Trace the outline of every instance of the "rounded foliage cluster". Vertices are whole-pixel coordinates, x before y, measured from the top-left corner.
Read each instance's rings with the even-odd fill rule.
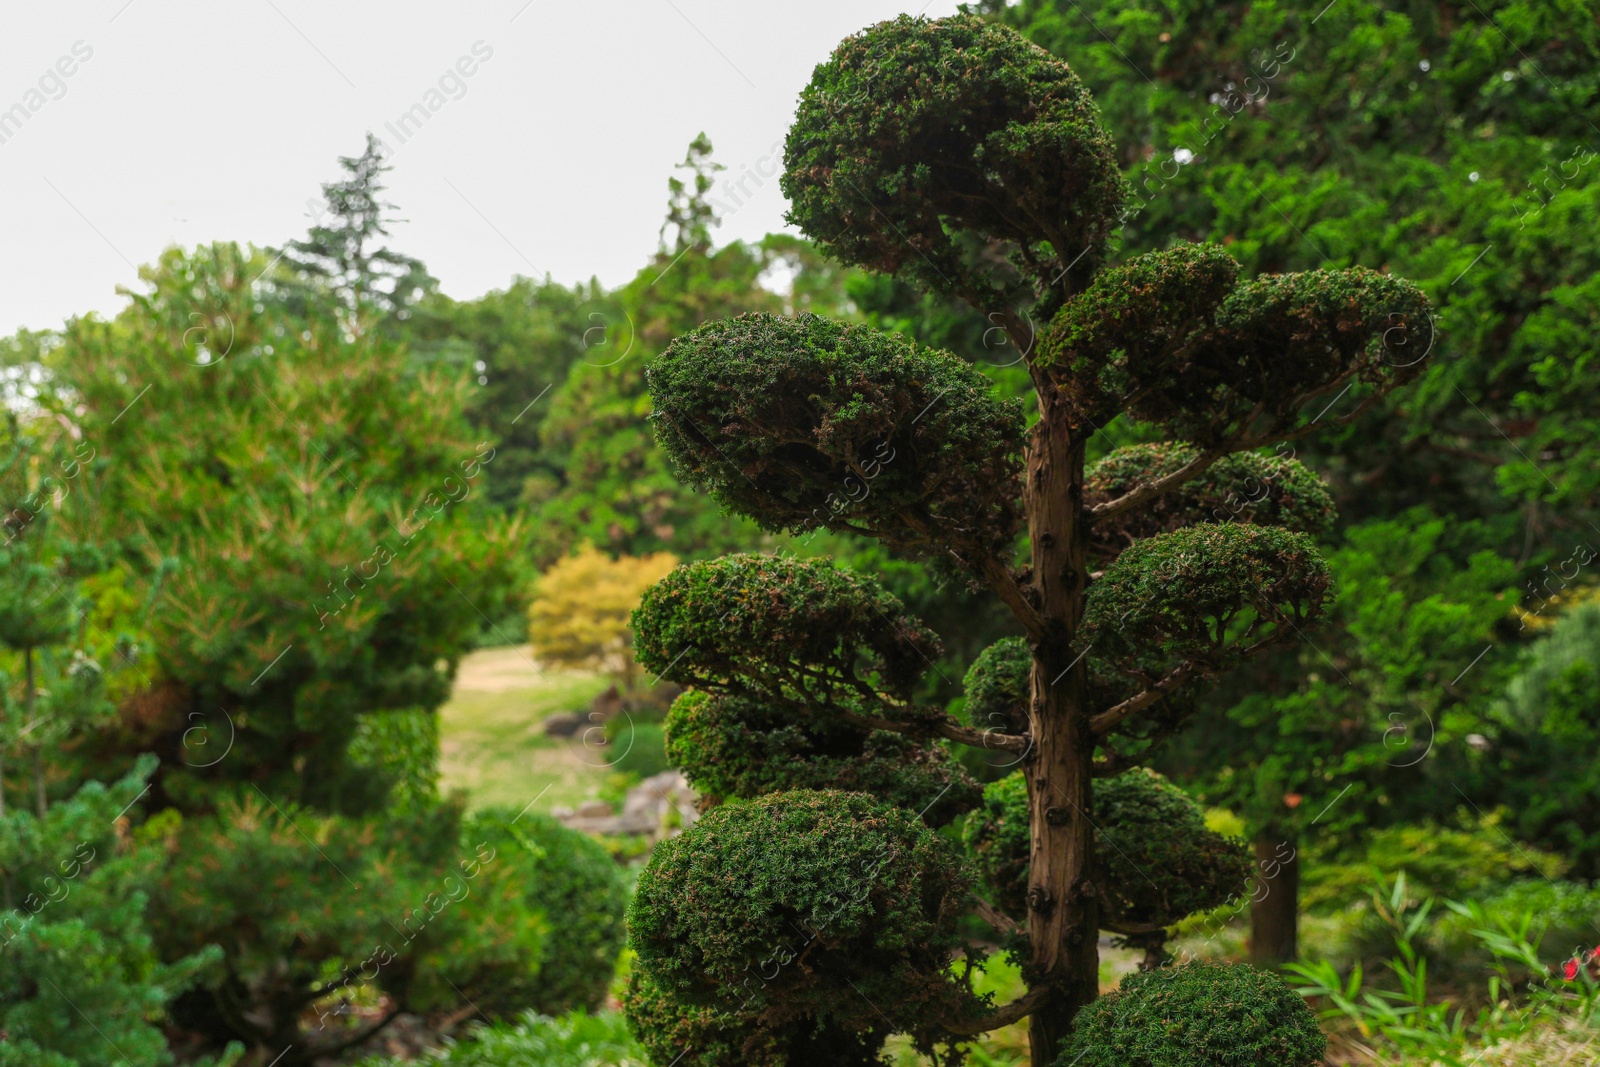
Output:
[[[1298,460],[1247,452],[1226,455],[1197,475],[1139,507],[1094,523],[1091,528],[1092,548],[1101,559],[1111,559],[1132,541],[1202,522],[1244,522],[1275,526],[1319,536],[1326,533],[1337,516],[1332,497],[1318,476]],[[1200,456],[1199,448],[1179,441],[1131,445],[1113,450],[1086,473],[1084,498],[1089,505],[1118,498],[1134,488],[1177,471]]]
[[[1019,403],[995,400],[988,379],[965,362],[947,353],[923,349],[902,336],[804,313],[794,318],[758,313],[709,323],[675,340],[648,370],[657,438],[682,480],[769,530],[807,533],[822,529],[865,531],[912,555],[984,554],[1008,545],[1019,524],[1018,496],[1023,417]]]
[[[1284,432],[1294,427],[1304,404],[1348,380],[1386,391],[1416,376],[1433,342],[1433,327],[1428,300],[1414,284],[1360,267],[1265,276],[1236,285],[1237,265],[1219,247],[1180,244],[1104,271],[1057,313],[1035,359],[1061,382],[1069,411],[1078,423],[1100,425],[1124,411],[1186,439],[1208,445],[1246,432]]]
[[[812,74],[788,136],[781,187],[793,205],[788,218],[840,260],[876,271],[899,274],[923,288],[967,297],[983,307],[1016,288],[1018,279],[1048,289],[1075,257],[1089,251],[1075,269],[1086,277],[1118,215],[1124,191],[1111,139],[1100,123],[1093,98],[1066,63],[995,22],[965,15],[932,21],[902,16],[849,37]],[[985,261],[992,242],[1003,242],[1011,254],[1005,270]]]
[[[1147,253],[1099,273],[1091,285],[1067,301],[1056,315],[1040,345],[1034,361],[1061,384],[1066,409],[1079,425],[1102,425],[1124,409],[1127,400],[1150,382],[1162,380],[1182,358],[1183,344],[1198,327],[1209,323],[1237,282],[1238,264],[1216,245],[1179,244],[1169,249]]]
[[[1333,580],[1310,536],[1273,527],[1222,523],[1193,526],[1140,540],[1124,551],[1089,589],[1083,628],[1098,654],[1117,667],[1134,668],[1153,654],[1214,669],[1228,666],[1250,642],[1281,637],[1283,629],[1319,616]]]
[[[1000,640],[982,651],[969,669],[964,681],[965,697],[964,714],[972,725],[983,730],[1024,734],[1030,730],[1028,715],[1031,698],[1032,652],[1023,638],[1009,637]],[[1085,659],[1088,675],[1087,700],[1091,712],[1105,710],[1134,694],[1139,686],[1117,672],[1103,659],[1089,653]],[[1183,718],[1193,709],[1193,690],[1180,687],[1163,696],[1142,713],[1145,720]]]
[[[981,728],[1001,729],[1014,733],[1027,732],[1032,654],[1023,638],[1007,637],[984,649],[974,661],[964,678],[965,712],[969,722]]]
[[[1119,989],[1084,1008],[1074,1020],[1074,1033],[1056,1061],[1056,1067],[1235,1067],[1239,1065],[1270,1065],[1274,1067],[1315,1067],[1322,1062],[1327,1044],[1307,1003],[1276,974],[1245,965],[1193,963],[1179,967],[1136,973],[1123,980]]]
[[[906,700],[925,669],[941,652],[938,640],[874,579],[839,568],[825,560],[804,560],[756,554],[737,554],[682,565],[646,591],[632,617],[637,659],[648,670],[677,683],[706,690],[763,695],[781,700],[809,699],[821,702],[850,699],[855,692],[849,680],[873,676],[882,689]]]
[[[595,1010],[603,1001],[625,940],[626,876],[600,843],[544,815],[490,807],[471,815],[463,827],[463,840],[503,874],[519,890],[523,911],[540,916],[550,929],[536,971],[508,972],[482,984],[474,994],[475,1005],[493,1017],[512,1018],[526,1009],[553,1016],[575,1009]]]
[[[943,1033],[942,1025],[975,1015],[982,1007],[947,969],[957,940],[953,927],[965,908],[969,884],[958,855],[914,815],[862,794],[825,791],[790,791],[715,807],[682,835],[661,842],[640,877],[628,924],[639,970],[677,1005],[745,1016],[760,1014],[766,1029],[806,1019],[852,1030],[871,1030],[884,1021],[872,1004],[893,1005],[895,1026],[928,1041]]]
[[[941,826],[979,802],[981,789],[939,743],[921,745],[903,735],[886,731],[868,731],[805,713],[801,708],[779,710],[755,700],[688,691],[675,700],[667,720],[667,757],[702,794],[714,798],[749,798],[788,789],[833,789],[870,794],[889,804],[919,813],[930,826]]]
[[[684,1067],[789,1067],[800,1064],[826,1064],[830,1067],[882,1067],[881,1050],[888,1035],[883,1027],[850,1030],[804,1017],[781,1025],[764,1025],[755,1013],[720,1010],[712,1006],[689,1004],[665,994],[641,969],[632,971],[622,1002],[631,1030],[650,1055],[653,1063]]]
[[[1097,829],[1097,862],[1106,881],[1101,898],[1102,918],[1120,925],[1171,926],[1189,915],[1221,906],[1243,891],[1253,863],[1246,843],[1208,830],[1201,808],[1179,788],[1154,772],[1138,769],[1094,785],[1094,818]]]
[[[1152,771],[1136,770],[1095,784],[1092,821],[1096,831],[1096,881],[1104,928],[1169,927],[1189,915],[1217,907],[1243,890],[1252,862],[1244,843],[1208,830],[1199,806],[1174,785]],[[1012,916],[1025,916],[1030,849],[1030,825],[1025,779],[1019,773],[986,786],[983,807],[968,818],[963,828],[964,840],[998,906]]]

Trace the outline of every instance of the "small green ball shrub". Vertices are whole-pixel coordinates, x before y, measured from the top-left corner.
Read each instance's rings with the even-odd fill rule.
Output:
[[[1119,989],[1084,1008],[1075,1019],[1073,1034],[1058,1057],[1055,1067],[1319,1067],[1328,1044],[1306,1002],[1275,974],[1245,965],[1193,963],[1183,966],[1133,974],[1124,980]]]
[[[981,1006],[949,970],[948,961],[958,946],[955,924],[966,911],[970,883],[957,853],[912,813],[888,806],[865,794],[795,790],[717,806],[681,835],[659,843],[639,880],[628,923],[638,969],[678,1005],[746,1016],[760,1013],[766,1026],[818,1019],[849,1032],[869,1031],[884,1024],[874,1005],[894,1005],[894,1027],[921,1040],[938,1040],[944,1024],[982,1011]]]

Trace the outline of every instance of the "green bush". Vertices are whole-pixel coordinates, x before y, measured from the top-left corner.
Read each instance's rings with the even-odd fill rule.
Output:
[[[1102,922],[1117,926],[1135,924],[1168,927],[1190,914],[1215,908],[1242,892],[1251,869],[1251,857],[1244,843],[1207,830],[1202,809],[1178,788],[1150,770],[1137,770],[1094,784],[1094,821]],[[1025,918],[1030,842],[1026,784],[1020,772],[986,787],[984,807],[967,819],[963,837],[998,905],[1014,917]]]
[[[635,970],[630,976],[626,999],[628,1018],[634,1032],[649,1051],[653,1064],[677,1067],[787,1067],[822,1063],[832,1067],[879,1067],[887,1034],[877,1026],[855,1031],[805,1018],[793,1019],[776,1026],[758,1021],[754,1015],[686,1003],[662,993],[642,971]]]
[[[1333,580],[1311,537],[1278,528],[1223,523],[1194,526],[1140,540],[1123,552],[1089,590],[1084,625],[1100,656],[1116,666],[1135,666],[1154,651],[1176,660],[1189,660],[1215,670],[1237,661],[1240,643],[1225,640],[1230,624],[1256,617],[1264,631],[1254,635],[1257,641],[1293,622],[1298,625],[1322,615]]]
[[[485,842],[498,861],[491,865],[516,888],[516,907],[541,918],[550,930],[533,968],[498,975],[493,982],[480,982],[472,1001],[494,1019],[511,1019],[529,1010],[548,1015],[598,1007],[603,1000],[626,936],[623,923],[627,897],[626,875],[599,843],[543,814],[519,814],[507,808],[487,808],[466,819],[462,842],[475,849]]]
[[[1336,515],[1333,499],[1318,475],[1296,460],[1244,451],[1221,458],[1200,474],[1155,499],[1149,507],[1095,522],[1092,527],[1092,548],[1102,559],[1114,558],[1132,541],[1197,523],[1241,522],[1275,526],[1319,536],[1330,528]],[[1200,449],[1190,444],[1163,442],[1126,446],[1113,450],[1086,472],[1085,495],[1092,503],[1119,498],[1139,484],[1175,472],[1200,456]]]
[[[787,789],[831,789],[872,794],[887,803],[919,813],[930,826],[941,826],[978,803],[981,791],[944,747],[937,744],[921,745],[900,734],[884,731],[867,731],[843,723],[775,710],[760,702],[737,697],[721,697],[692,690],[677,698],[668,719],[667,755],[701,793],[716,798],[748,798]]]
[[[853,573],[826,560],[802,560],[749,553],[681,565],[646,591],[631,619],[639,664],[678,684],[713,691],[725,688],[730,677],[775,697],[794,694],[798,667],[827,662],[875,676],[879,687],[908,699],[927,667],[942,652],[937,638],[872,576]],[[843,678],[818,680],[806,690],[810,699],[843,701],[852,698],[853,687]]]
[[[1193,963],[1179,967],[1138,973],[1125,978],[1119,989],[1084,1008],[1075,1021],[1074,1033],[1056,1060],[1056,1067],[1318,1067],[1326,1050],[1326,1040],[1306,1002],[1275,974],[1245,965]]]
[[[920,347],[902,336],[804,313],[793,318],[754,313],[708,324],[675,340],[648,370],[657,438],[683,482],[709,493],[718,503],[772,531],[866,530],[902,554],[941,559],[951,551],[982,554],[1010,544],[1021,522],[1016,497],[1024,421],[1020,404],[993,399],[989,380],[961,358]]]
[[[1490,894],[1513,880],[1525,878],[1558,879],[1568,868],[1563,858],[1507,837],[1493,816],[1474,827],[1458,829],[1423,823],[1386,827],[1368,832],[1354,862],[1315,862],[1307,864],[1301,897],[1304,908],[1329,911],[1347,909],[1368,900],[1373,882],[1403,871],[1413,889],[1424,894],[1460,898]]]
[[[623,715],[607,724],[608,752],[615,752],[610,766],[613,771],[634,776],[640,779],[647,778],[669,769],[672,765],[667,755],[665,728],[661,722],[639,721]]]
[[[1091,276],[1120,207],[1124,190],[1112,141],[1100,124],[1095,102],[1068,64],[995,23],[973,16],[928,20],[899,16],[845,39],[815,71],[803,93],[786,145],[782,190],[792,203],[789,218],[840,262],[895,274],[923,288],[961,297],[980,308],[1009,306],[1018,288],[1049,290],[1069,267],[1077,279]],[[1080,248],[1092,250],[1085,263],[1068,263]],[[1037,249],[1047,232],[1054,256]]]
[[[142,827],[129,836],[118,815],[138,798],[157,762],[146,755],[129,774],[111,785],[90,782],[38,818],[26,810],[13,810],[0,820],[0,871],[7,891],[20,907],[0,909],[0,1067],[166,1067],[174,1062],[161,1028],[169,1002],[217,962],[220,951],[210,944],[165,964],[158,957],[146,919],[161,855],[158,836]],[[236,1047],[223,1057],[231,1063],[240,1050]]]
[[[684,1010],[705,1009],[778,1025],[814,1018],[855,1034],[883,1025],[874,1004],[895,1006],[896,1027],[929,1042],[943,1035],[942,1025],[981,1012],[981,1005],[950,972],[947,961],[959,945],[954,926],[966,907],[970,884],[956,853],[912,813],[890,807],[865,794],[796,790],[715,807],[683,835],[661,842],[641,876],[629,916],[629,932],[639,971]],[[629,1006],[642,1035],[654,1025],[635,999]]]

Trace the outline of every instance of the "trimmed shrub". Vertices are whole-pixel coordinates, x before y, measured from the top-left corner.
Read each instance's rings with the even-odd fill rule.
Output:
[[[1180,967],[1138,973],[1125,978],[1119,989],[1084,1008],[1076,1018],[1074,1033],[1057,1058],[1055,1067],[1319,1067],[1326,1050],[1326,1040],[1306,1002],[1275,974],[1246,965],[1192,963]]]
[[[667,720],[667,757],[701,793],[714,798],[748,798],[790,789],[829,789],[868,793],[889,804],[918,813],[930,826],[940,826],[979,803],[981,790],[941,744],[921,745],[902,735],[886,731],[866,731],[795,712],[781,712],[745,698],[716,696],[692,690],[677,698]]]
[[[903,16],[876,25],[843,41],[805,87],[787,140],[781,188],[792,204],[788,218],[842,262],[904,277],[922,288],[964,297],[979,307],[1005,306],[996,296],[1014,295],[1021,284],[1048,291],[1071,266],[1075,278],[1088,278],[1099,264],[1101,248],[1117,217],[1124,191],[1111,139],[1099,122],[1097,106],[1070,66],[1009,29],[975,15],[930,20]]]
[[[707,492],[725,507],[773,531],[866,531],[906,554],[943,558],[951,548],[966,553],[987,553],[1009,544],[1019,525],[1018,497],[1024,420],[1020,402],[996,400],[987,377],[950,353],[922,348],[900,335],[804,313],[793,318],[756,313],[709,323],[675,340],[648,370],[657,439],[683,481]]]
[[[632,972],[624,1001],[628,1024],[655,1064],[683,1067],[788,1067],[815,1064],[831,1067],[881,1067],[880,1053],[887,1036],[879,1026],[857,1031],[802,1018],[779,1026],[766,1025],[756,1016],[692,1005],[663,994],[641,970]]]
[[[1115,558],[1130,542],[1198,523],[1238,522],[1280,527],[1321,537],[1329,530],[1336,514],[1332,497],[1316,474],[1296,460],[1245,452],[1224,456],[1198,475],[1154,499],[1148,506],[1092,523],[1090,544],[1102,559]],[[1092,504],[1116,498],[1136,487],[1178,470],[1201,454],[1197,447],[1178,441],[1118,447],[1087,471],[1084,496]]]
[[[1174,660],[1189,660],[1215,670],[1233,664],[1243,643],[1229,629],[1234,623],[1256,623],[1273,629],[1253,635],[1260,640],[1291,622],[1299,626],[1321,615],[1333,582],[1329,570],[1309,536],[1273,527],[1225,523],[1194,526],[1140,540],[1123,552],[1090,588],[1083,628],[1098,654],[1114,665],[1137,665],[1153,651]]]
[[[647,590],[632,618],[639,661],[644,667],[676,683],[706,690],[728,689],[733,684],[780,699],[805,694],[816,701],[857,699],[848,677],[874,677],[882,689],[907,700],[920,677],[941,652],[938,640],[872,577],[854,573],[824,560],[802,560],[755,554],[738,554],[682,565]],[[835,667],[831,676],[819,678],[802,673],[820,663]]]
[[[894,1005],[896,1027],[925,1044],[943,1036],[943,1025],[981,1012],[982,1005],[947,967],[958,944],[954,926],[965,910],[970,883],[954,850],[913,815],[860,793],[794,790],[716,807],[682,835],[660,842],[642,875],[629,914],[629,931],[639,970],[684,1010],[703,1008],[744,1017],[761,1016],[763,1027],[813,1020],[853,1033],[870,1031],[884,1024],[874,1005]]]

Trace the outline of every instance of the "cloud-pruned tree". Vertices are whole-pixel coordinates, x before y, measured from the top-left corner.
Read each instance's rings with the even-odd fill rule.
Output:
[[[836,258],[972,304],[1024,351],[1038,409],[1033,421],[958,357],[817,316],[746,315],[680,335],[648,369],[658,439],[684,481],[770,530],[851,532],[969,579],[1006,604],[1025,638],[1002,659],[1027,670],[1027,694],[984,722],[962,722],[916,701],[917,683],[937,657],[938,639],[871,580],[822,563],[743,555],[683,566],[646,593],[634,623],[641,665],[702,695],[682,707],[673,742],[693,773],[707,738],[735,729],[763,738],[716,789],[736,798],[658,853],[642,882],[632,918],[640,971],[632,1017],[654,1051],[705,1064],[734,1062],[712,1048],[769,1049],[774,1064],[796,1043],[907,1032],[924,1049],[1028,1018],[1034,1063],[1050,1064],[1098,989],[1097,933],[1114,908],[1096,861],[1095,781],[1137,768],[1189,715],[1185,690],[1303,632],[1326,611],[1332,582],[1310,534],[1326,526],[1332,506],[1311,472],[1258,450],[1349,422],[1417,373],[1429,326],[1427,300],[1408,283],[1362,268],[1246,278],[1219,248],[1181,244],[1106,266],[1123,190],[1093,102],[1068,65],[1000,26],[961,16],[884,22],[846,40],[812,76],[789,136],[783,182],[793,221]],[[925,826],[901,778],[865,770],[821,792],[814,777],[748,773],[781,751],[934,764],[927,747],[952,743],[1014,754],[1022,773],[1029,843],[1021,925],[986,910],[1000,928],[1023,934],[1027,995],[997,1008],[950,961],[959,914],[976,906],[968,866]],[[1087,467],[1088,440],[1118,415],[1140,421],[1168,440]],[[1231,479],[1265,477],[1275,488],[1244,509]],[[1277,1042],[1293,1067],[1309,1066],[1313,1034]],[[1191,973],[1184,988],[1236,984],[1223,969]],[[908,739],[899,751],[870,743],[883,732]],[[721,1038],[686,1051],[711,1026]]]

